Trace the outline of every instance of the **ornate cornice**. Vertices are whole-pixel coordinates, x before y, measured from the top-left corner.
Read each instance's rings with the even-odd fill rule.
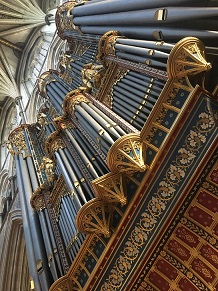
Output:
[[[92,181],[93,187],[95,191],[96,196],[100,198],[104,201],[110,203],[119,203],[123,206],[126,205],[127,201],[126,188],[127,178],[125,174],[121,173],[109,173]]]

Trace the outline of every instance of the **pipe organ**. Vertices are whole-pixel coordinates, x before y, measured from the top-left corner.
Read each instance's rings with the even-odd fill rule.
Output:
[[[57,69],[44,72],[40,77],[38,83],[39,92],[46,102],[39,110],[36,124],[22,124],[10,134],[9,140],[15,160],[18,186],[23,212],[24,228],[30,272],[35,284],[35,290],[48,290],[54,280],[55,282],[49,290],[117,290],[118,283],[106,280],[102,287],[92,287],[97,285],[95,276],[101,273],[103,279],[102,269],[107,270],[104,256],[116,240],[122,239],[121,231],[126,228],[124,221],[131,220],[137,200],[145,196],[153,170],[162,165],[161,157],[165,158],[167,151],[173,151],[173,139],[178,139],[178,128],[185,131],[183,127],[187,114],[192,121],[191,111],[197,103],[197,96],[205,96],[209,105],[207,114],[213,112],[213,104],[217,98],[217,89],[209,93],[204,88],[204,76],[211,68],[211,64],[206,61],[205,48],[214,47],[217,32],[212,29],[218,9],[215,1],[204,1],[208,7],[199,7],[199,1],[165,1],[166,8],[162,8],[162,1],[95,0],[79,3],[72,1],[66,2],[57,9],[56,22],[59,37],[68,42],[69,50],[61,56]],[[169,181],[173,176],[176,181],[185,177],[185,170],[177,171],[171,165],[171,171],[160,191],[166,191],[164,201],[170,198]],[[146,231],[158,218],[146,216],[143,221]],[[183,161],[188,163],[194,157],[183,151]],[[194,138],[194,143],[206,140],[202,132]],[[139,243],[147,235],[134,233]],[[120,263],[125,274],[129,273],[128,265]],[[129,251],[134,258],[134,247],[129,244]],[[157,213],[162,212],[161,205],[157,202],[152,209],[158,204]],[[116,265],[118,261],[110,261],[110,265]],[[103,265],[98,270],[98,261]],[[176,183],[170,189],[174,192]],[[190,29],[194,21],[194,29]]]

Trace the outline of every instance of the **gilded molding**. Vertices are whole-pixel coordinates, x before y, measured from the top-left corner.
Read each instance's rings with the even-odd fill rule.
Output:
[[[156,189],[145,207],[138,220],[126,241],[120,252],[121,255],[117,258],[116,262],[113,266],[108,277],[99,290],[119,290],[125,282],[126,274],[132,268],[132,264],[138,260],[142,250],[148,242],[149,236],[151,232],[157,225],[160,218],[167,208],[169,204],[174,198],[179,188],[185,179],[189,172],[191,167],[193,167],[202,149],[209,140],[209,137],[215,126],[215,120],[212,112],[206,105],[199,114],[195,124],[188,131],[183,143],[178,149],[175,157],[169,165],[160,181],[156,187]],[[114,274],[116,274],[116,280],[114,280]],[[126,272],[122,272],[124,268]]]
[[[57,180],[56,182],[55,180],[54,186],[52,190],[49,198],[49,202],[50,202],[55,214],[56,219],[58,219],[60,207],[61,202],[61,198],[67,195],[69,195],[69,192],[64,179],[62,175],[60,175]]]
[[[145,146],[140,138],[140,135],[135,133],[130,133],[120,138],[113,144],[108,153],[107,158],[107,164],[110,170],[116,172],[124,172],[130,174],[136,172],[136,171],[143,172],[145,171],[147,167],[145,164]]]
[[[46,152],[51,159],[54,157],[54,152],[58,150],[60,148],[62,149],[66,147],[66,145],[63,140],[61,136],[59,131],[55,131],[48,137],[45,144],[45,148]]]
[[[75,29],[75,25],[73,23],[73,15],[70,14],[70,11],[78,4],[77,1],[69,1],[64,3],[60,6],[57,9],[55,17],[55,22],[57,27],[57,31],[60,38],[64,40],[65,39],[64,34],[65,31],[71,31]]]
[[[109,173],[105,175],[92,181],[93,187],[95,191],[96,196],[100,198],[104,201],[110,203],[119,203],[123,206],[126,205],[127,201],[126,188],[126,176],[122,173]]]
[[[60,70],[62,68],[67,69],[67,68],[71,69],[71,62],[74,62],[74,59],[70,56],[72,55],[66,54],[63,55],[59,57],[59,66]]]
[[[76,218],[76,223],[78,231],[81,232],[88,234],[94,233],[103,235],[102,234],[106,237],[110,237],[110,225],[112,214],[113,208],[99,198],[94,198],[86,203],[79,211]]]
[[[129,70],[119,67],[116,63],[110,62],[105,72],[104,79],[100,86],[97,94],[96,99],[100,101],[106,105],[111,109],[112,109],[113,97],[113,86],[127,74]]]
[[[64,130],[70,128],[75,128],[75,127],[71,121],[65,116],[65,114],[59,117],[54,118],[53,121],[54,124],[58,130]]]
[[[83,85],[87,87],[89,91],[92,91],[93,88],[98,89],[102,83],[103,82],[103,78],[105,74],[105,70],[103,66],[104,65],[97,65],[90,63],[84,65],[82,71],[81,70],[82,75],[82,79]]]
[[[27,142],[25,136],[25,129],[29,127],[29,125],[27,124],[22,124],[22,125],[14,129],[10,134],[8,138],[7,145],[8,148],[11,154],[15,154],[17,155],[21,153],[22,154],[24,158],[28,156],[31,156],[31,152],[30,154],[27,144]]]
[[[47,123],[46,118],[47,117],[46,114],[42,113],[44,112],[39,112],[37,115],[37,122],[44,128]]]
[[[48,194],[50,191],[50,187],[45,185],[41,185],[43,186],[38,187],[33,193],[30,200],[30,203],[32,207],[33,208],[37,211],[40,211],[46,208],[46,202],[45,204],[44,194]]]
[[[171,51],[168,61],[167,65],[167,69],[168,77],[170,78],[187,76],[188,75],[195,75],[202,72],[207,71],[211,68],[211,64],[205,60],[205,47],[203,43],[198,39],[194,37],[186,37],[177,43]]]
[[[64,100],[63,105],[63,109],[66,114],[68,113],[69,114],[72,116],[74,116],[75,108],[75,106],[81,104],[79,103],[83,102],[87,103],[90,102],[84,95],[87,89],[84,87],[78,87],[77,89],[72,91],[67,94]]]
[[[41,75],[38,79],[38,89],[40,93],[40,95],[44,98],[48,98],[47,94],[46,85],[47,85],[51,82],[56,82],[56,78],[55,80],[52,76],[52,72],[57,72],[55,73],[60,74],[56,71],[54,70],[51,70],[47,71],[42,74]]]
[[[55,162],[51,159],[45,156],[43,156],[41,160],[41,163],[39,168],[40,170],[44,170],[45,173],[47,178],[48,182],[54,182],[55,178],[56,178],[55,171]]]
[[[113,30],[105,33],[101,38],[98,44],[98,53],[96,57],[99,62],[103,64],[105,64],[105,59],[108,55],[113,56],[115,56],[115,46],[117,38],[126,38],[122,36],[121,37],[118,31],[113,31]]]

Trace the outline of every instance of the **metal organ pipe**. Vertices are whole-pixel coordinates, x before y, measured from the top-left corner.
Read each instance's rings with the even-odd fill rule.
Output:
[[[116,42],[115,47],[116,51],[122,51],[126,52],[150,57],[150,58],[155,57],[156,60],[156,58],[160,58],[167,59],[169,56],[169,54],[161,51],[160,50],[156,50],[147,48],[144,48],[133,46],[121,44],[117,44]]]
[[[78,182],[81,186],[81,189],[84,189],[86,195],[84,196],[89,196],[88,199],[90,198],[91,199],[95,197],[92,194],[92,192],[89,187],[78,166],[77,165],[69,152],[68,149],[65,148],[64,151],[66,155],[69,160],[74,171],[78,177]]]
[[[61,106],[61,102],[54,96],[54,92],[53,92],[49,90],[48,89],[47,94],[48,96],[55,109],[60,112],[61,112],[63,111]]]
[[[98,115],[97,112],[94,111],[93,108],[90,107],[89,104],[82,102],[81,105],[90,115],[91,116],[102,126],[103,126],[105,130],[109,131],[111,135],[112,135],[116,138],[120,138],[121,137],[116,130],[112,127],[111,126],[103,117]]]
[[[99,173],[98,176],[103,175],[108,172],[108,170],[105,164],[102,160],[96,153],[92,146],[91,146],[89,142],[88,144],[85,138],[82,134],[82,133],[76,130],[74,132],[73,130],[73,135],[74,135],[77,141],[83,150],[86,154],[88,158],[89,159],[91,160],[93,165],[95,168]]]
[[[88,158],[85,153],[84,148],[83,150],[72,135],[70,131],[67,128],[65,131],[71,142],[75,148],[81,158],[93,177],[94,180],[95,178],[99,177],[97,173],[92,165],[92,163]],[[88,165],[90,166],[87,166]]]
[[[58,150],[58,151],[64,164],[66,170],[68,174],[68,176],[71,181],[72,188],[70,189],[72,190],[76,193],[74,194],[79,194],[79,195],[85,204],[87,201],[87,200],[83,192],[76,176],[65,154],[63,150],[61,149]]]
[[[41,230],[39,224],[38,216],[36,212],[29,205],[28,209],[28,213],[32,239],[34,243],[33,245],[34,249],[36,263],[40,259],[43,263],[43,272],[39,273],[38,275],[40,282],[41,286],[45,286],[42,288],[49,288],[49,287],[51,283],[51,276],[50,271],[48,268],[47,262],[45,262],[45,260],[46,256],[44,246],[41,235]],[[19,156],[19,160],[20,166],[22,173],[23,184],[25,196],[25,198],[29,200],[25,203],[29,203],[33,189],[30,181],[29,176],[27,165],[21,154]]]
[[[143,40],[133,39],[117,38],[116,40],[116,44],[121,44],[136,47],[140,47],[157,50],[158,48],[158,50],[170,52],[171,50],[174,46],[173,44],[162,42],[151,41]]]
[[[121,58],[136,62],[143,63],[150,66],[155,67],[166,68],[166,63],[159,61],[157,61],[153,59],[150,57],[144,57],[136,55],[134,55],[118,51],[117,53],[116,51],[116,55]]]
[[[142,9],[146,9],[158,7],[162,7],[163,5],[163,1],[161,0],[147,0],[146,2],[143,0],[115,0],[97,1],[93,0],[95,1],[86,2],[85,5],[75,7],[71,10],[71,14],[75,16],[91,15],[96,14],[110,13],[117,12],[121,12]],[[189,5],[193,4],[197,2],[199,3],[199,1],[195,0],[176,0],[178,1],[170,0],[165,0],[164,5],[165,7],[170,6],[174,6],[183,5],[181,6]]]
[[[100,110],[94,105],[91,103],[89,103],[89,106],[100,116],[106,121],[108,122],[108,124],[112,125],[120,135],[121,136],[126,134],[126,132],[118,125],[110,118]]]
[[[203,7],[197,7],[193,8],[189,7],[178,7],[176,8],[170,7],[158,9],[157,8],[142,10],[142,6],[139,10],[133,11],[126,11],[112,13],[100,14],[101,15],[79,16],[81,17],[74,16],[73,23],[78,26],[83,25],[108,25],[108,23],[116,23],[116,25],[122,25],[122,26],[131,24],[132,25],[156,24],[163,20],[165,25],[166,24],[174,22],[174,23],[183,21],[197,18],[201,18],[216,17],[218,14],[218,8],[213,7],[209,8]]]
[[[21,175],[22,171],[20,163],[20,157],[15,155],[16,172],[17,176],[17,181],[19,192],[19,196],[21,205],[21,209],[23,221],[23,226],[26,244],[27,257],[30,274],[33,279],[37,289],[35,290],[40,290],[39,284],[39,280],[37,274],[35,266],[36,261],[34,249],[33,247],[34,245],[32,236],[31,231],[30,223],[28,214],[29,204],[27,204],[26,200],[25,195],[23,195],[25,192],[22,176]]]
[[[59,98],[57,99],[61,99],[61,101],[62,103],[64,99],[66,94],[60,89],[56,83],[59,83],[57,82],[52,82],[48,84],[52,87],[50,88],[53,88]]]

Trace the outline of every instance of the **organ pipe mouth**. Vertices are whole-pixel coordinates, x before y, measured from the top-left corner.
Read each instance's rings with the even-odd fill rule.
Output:
[[[155,12],[154,17],[154,19],[158,21],[165,21],[167,18],[167,9],[159,9]]]
[[[154,56],[155,51],[154,53],[154,49],[153,51],[152,49],[148,51],[148,55],[152,56],[153,54]]]
[[[155,32],[154,30],[152,34],[154,38],[158,41],[162,41],[163,39],[163,35],[162,31],[156,30]]]

